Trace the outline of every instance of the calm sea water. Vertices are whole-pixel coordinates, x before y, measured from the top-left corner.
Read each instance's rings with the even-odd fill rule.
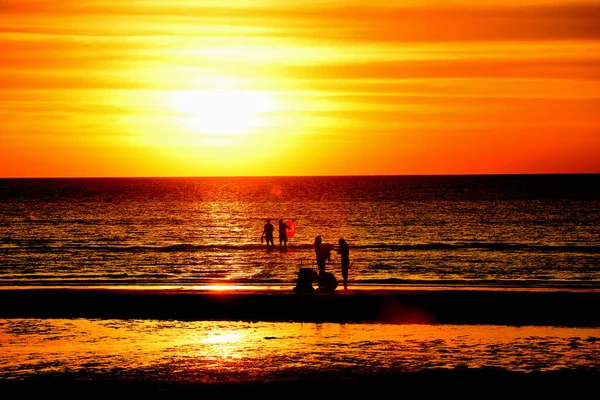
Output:
[[[312,242],[317,234],[334,246],[342,236],[350,245],[350,285],[411,285],[600,288],[600,175],[433,176],[331,177],[53,179],[0,179],[0,286],[41,285],[179,285],[232,284],[293,285],[300,267],[315,267]],[[267,251],[259,239],[266,218],[293,220],[297,229],[286,250]],[[327,269],[341,279],[339,256],[334,252]]]

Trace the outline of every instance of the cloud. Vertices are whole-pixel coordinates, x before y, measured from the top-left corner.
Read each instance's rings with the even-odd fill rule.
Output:
[[[0,23],[0,32],[41,32],[37,25],[7,24],[7,19],[25,20],[42,16],[48,19],[48,32],[69,32],[77,34],[73,27],[63,24],[67,19],[79,29],[79,34],[111,35],[128,34],[145,35],[192,34],[198,34],[206,24],[221,26],[254,26],[257,33],[308,39],[331,39],[361,41],[470,41],[600,39],[600,4],[592,2],[521,3],[481,5],[477,1],[449,4],[411,3],[412,7],[403,7],[401,2],[396,2],[343,6],[336,3],[311,2],[300,4],[277,4],[269,6],[264,2],[204,2],[200,5],[190,1],[178,2],[141,1],[134,2],[110,1],[92,3],[72,1],[47,3],[42,1],[4,1],[2,7],[4,23]],[[84,26],[83,21],[92,22]]]

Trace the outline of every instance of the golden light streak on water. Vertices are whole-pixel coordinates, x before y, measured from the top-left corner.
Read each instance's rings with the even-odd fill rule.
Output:
[[[121,376],[141,376],[150,378],[199,381],[259,379],[272,379],[287,373],[327,372],[333,374],[349,371],[364,373],[415,371],[433,369],[476,368],[496,368],[517,371],[543,371],[584,368],[599,368],[600,328],[584,328],[435,325],[391,325],[369,324],[237,322],[210,321],[198,322],[146,320],[34,319],[0,320],[0,377],[22,377],[56,373],[69,373],[87,376],[117,373]]]

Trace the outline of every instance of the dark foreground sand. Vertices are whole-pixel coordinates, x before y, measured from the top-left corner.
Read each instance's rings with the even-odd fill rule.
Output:
[[[200,290],[111,289],[77,288],[0,289],[0,318],[85,318],[197,320],[328,322],[360,322],[442,324],[540,325],[578,327],[600,327],[600,291],[533,291],[529,290],[405,289],[338,290],[332,293],[297,294],[292,290],[238,290],[221,291]]]
[[[322,395],[353,398],[368,395],[393,398],[438,393],[446,396],[453,395],[473,395],[498,398],[498,396],[546,395],[557,396],[563,394],[569,398],[576,398],[580,395],[594,396],[600,382],[600,371],[560,371],[523,373],[499,370],[431,370],[411,373],[393,374],[384,373],[376,375],[362,376],[343,376],[332,375],[265,382],[221,383],[200,383],[139,380],[99,379],[72,379],[68,376],[57,376],[40,379],[0,381],[0,390],[4,395],[35,396],[66,395],[93,397],[110,395],[121,396],[126,394],[134,396],[154,394],[202,396],[216,394],[223,395],[230,394],[254,397],[267,395],[281,397],[297,398],[310,397],[321,398]]]

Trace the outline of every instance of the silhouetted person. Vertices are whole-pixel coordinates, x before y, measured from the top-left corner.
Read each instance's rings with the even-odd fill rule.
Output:
[[[325,271],[326,263],[331,261],[331,247],[329,243],[325,243],[321,248],[319,254],[317,258],[317,262],[319,269],[318,279],[318,283],[319,289],[325,292],[331,293],[335,290],[338,285],[335,277],[332,273]]]
[[[317,255],[317,264],[319,272],[318,282],[319,288],[323,289],[323,284],[325,277],[326,272],[325,269],[327,261],[331,261],[331,254],[330,245],[327,243],[321,247]]]
[[[274,226],[271,224],[270,219],[267,219],[261,237],[261,243],[265,237],[266,241],[266,246],[268,251],[269,249],[269,244],[270,242],[273,248],[275,247],[274,242]]]
[[[280,249],[283,247],[287,248],[287,231],[291,229],[290,226],[289,226],[280,219],[279,222],[279,241]]]
[[[336,251],[341,257],[341,262],[342,274],[344,285],[344,289],[347,290],[348,273],[350,260],[349,262],[349,248],[347,243],[344,238],[340,238],[338,244],[339,242],[339,247]]]
[[[320,236],[316,236],[314,242],[315,258],[316,256],[317,265],[319,262],[319,257],[322,251],[322,237]]]

